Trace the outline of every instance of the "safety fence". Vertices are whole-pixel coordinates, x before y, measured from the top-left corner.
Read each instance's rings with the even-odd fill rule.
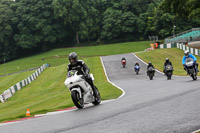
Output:
[[[177,48],[181,49],[185,51],[187,50],[191,53],[195,55],[196,55],[200,56],[200,50],[198,49],[189,47],[185,45],[182,44],[184,43],[177,43]]]
[[[169,43],[167,44],[162,44],[157,47],[161,49],[166,48],[178,48],[183,50],[184,51],[188,50],[189,52],[195,55],[196,55],[200,56],[200,50],[195,48],[192,48],[186,45],[183,44],[185,43],[171,43],[173,44]]]
[[[0,100],[1,102],[5,102],[8,98],[12,97],[16,92],[20,90],[25,86],[29,84],[35,80],[44,70],[45,69],[51,65],[48,64],[44,64],[36,70],[32,75],[25,79],[12,86],[8,89],[6,90],[1,94],[0,95]]]

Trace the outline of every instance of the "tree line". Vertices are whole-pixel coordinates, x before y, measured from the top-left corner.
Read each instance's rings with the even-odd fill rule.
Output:
[[[80,43],[89,43],[91,42],[96,45],[105,43],[114,42],[133,41],[148,40],[148,36],[158,36],[160,40],[172,35],[174,31],[172,30],[176,30],[176,33],[200,26],[199,7],[199,0],[0,0],[0,63],[20,57],[28,54],[31,52],[38,52],[47,50],[52,48],[63,47],[70,47]],[[172,28],[176,24],[176,29]]]

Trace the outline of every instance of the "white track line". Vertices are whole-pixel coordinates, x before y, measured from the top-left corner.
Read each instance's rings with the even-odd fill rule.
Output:
[[[124,96],[125,95],[125,91],[121,88],[109,80],[109,78],[108,78],[106,70],[103,62],[102,57],[100,57],[101,61],[104,71],[106,77],[108,82],[112,84],[114,86],[121,90],[123,92],[121,96],[116,99],[118,99]]]
[[[200,131],[200,129],[192,132],[190,133],[199,133]]]
[[[145,64],[148,65],[147,63],[142,60],[142,59],[135,55],[135,53],[132,53],[135,57]],[[155,69],[157,72],[164,75],[164,73],[156,69]]]

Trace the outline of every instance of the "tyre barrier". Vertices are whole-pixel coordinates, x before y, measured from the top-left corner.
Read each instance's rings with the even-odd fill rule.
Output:
[[[20,90],[25,86],[29,84],[37,78],[44,70],[45,69],[51,65],[49,64],[43,64],[42,66],[37,69],[34,73],[27,78],[19,82],[12,86],[8,89],[6,90],[1,94],[0,95],[0,101],[3,103],[4,102],[9,98],[13,96],[16,92]]]

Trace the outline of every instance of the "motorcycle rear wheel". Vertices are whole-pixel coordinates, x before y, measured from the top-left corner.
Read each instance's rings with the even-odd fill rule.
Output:
[[[84,107],[84,105],[83,96],[81,99],[79,93],[75,90],[74,89],[71,93],[72,100],[76,107],[80,109]]]

